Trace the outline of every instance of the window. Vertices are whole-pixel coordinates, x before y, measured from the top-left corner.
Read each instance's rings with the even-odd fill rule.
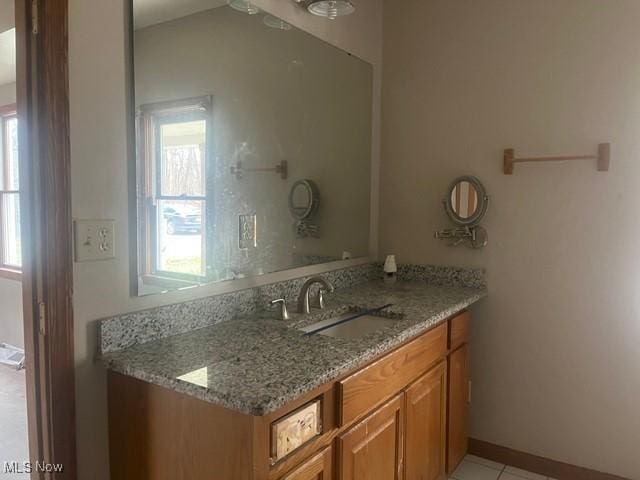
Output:
[[[15,105],[0,108],[0,142],[1,146],[0,155],[0,275],[14,277],[20,272],[22,265],[20,221],[20,202],[18,148],[18,124]]]
[[[207,218],[210,218],[210,194],[207,182],[208,163],[210,158],[210,97],[143,106],[140,111],[138,129],[140,150],[139,167],[140,191],[143,195],[140,214],[141,264],[145,276],[190,280],[207,277],[209,258],[207,251]]]

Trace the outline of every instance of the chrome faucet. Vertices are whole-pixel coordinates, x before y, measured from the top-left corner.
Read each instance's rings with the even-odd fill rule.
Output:
[[[287,307],[285,298],[281,298],[271,301],[270,304],[271,306],[278,305],[280,306],[280,316],[281,320],[289,320],[290,318]]]
[[[334,288],[330,282],[321,277],[312,277],[303,284],[298,300],[298,311],[301,313],[306,314],[310,313],[310,302],[309,295],[310,289],[314,284],[318,283],[322,285],[324,291],[333,292]],[[320,297],[318,302],[319,308],[323,308],[324,304],[322,297]],[[322,296],[322,293],[318,294]]]

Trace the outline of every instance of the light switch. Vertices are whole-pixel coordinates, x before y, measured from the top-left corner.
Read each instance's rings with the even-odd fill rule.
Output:
[[[253,213],[248,215],[239,215],[239,249],[245,249],[253,248],[257,247],[257,216]]]
[[[75,261],[80,262],[106,260],[115,258],[115,222],[112,220],[75,220]]]

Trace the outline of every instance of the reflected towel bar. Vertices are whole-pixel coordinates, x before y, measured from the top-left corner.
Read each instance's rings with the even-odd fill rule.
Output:
[[[274,167],[269,168],[265,167],[261,168],[247,168],[243,166],[242,162],[238,161],[235,165],[230,167],[230,173],[236,177],[239,180],[243,178],[244,173],[249,172],[272,172],[280,175],[281,179],[286,180],[288,176],[288,164],[286,160],[282,160],[279,164]]]
[[[595,155],[576,155],[558,156],[538,157],[516,158],[514,149],[504,149],[504,175],[513,175],[515,163],[536,162],[559,161],[582,160],[597,160],[597,170],[605,172],[609,170],[610,160],[610,155],[611,143],[601,143],[598,147],[598,153]]]

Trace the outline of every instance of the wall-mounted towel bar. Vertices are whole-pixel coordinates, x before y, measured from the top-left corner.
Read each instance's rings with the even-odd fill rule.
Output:
[[[515,163],[536,162],[559,161],[582,160],[597,160],[597,171],[608,171],[610,162],[610,143],[603,143],[598,145],[598,153],[596,154],[557,156],[540,157],[516,158],[514,149],[504,149],[504,174],[509,175],[513,175]]]

